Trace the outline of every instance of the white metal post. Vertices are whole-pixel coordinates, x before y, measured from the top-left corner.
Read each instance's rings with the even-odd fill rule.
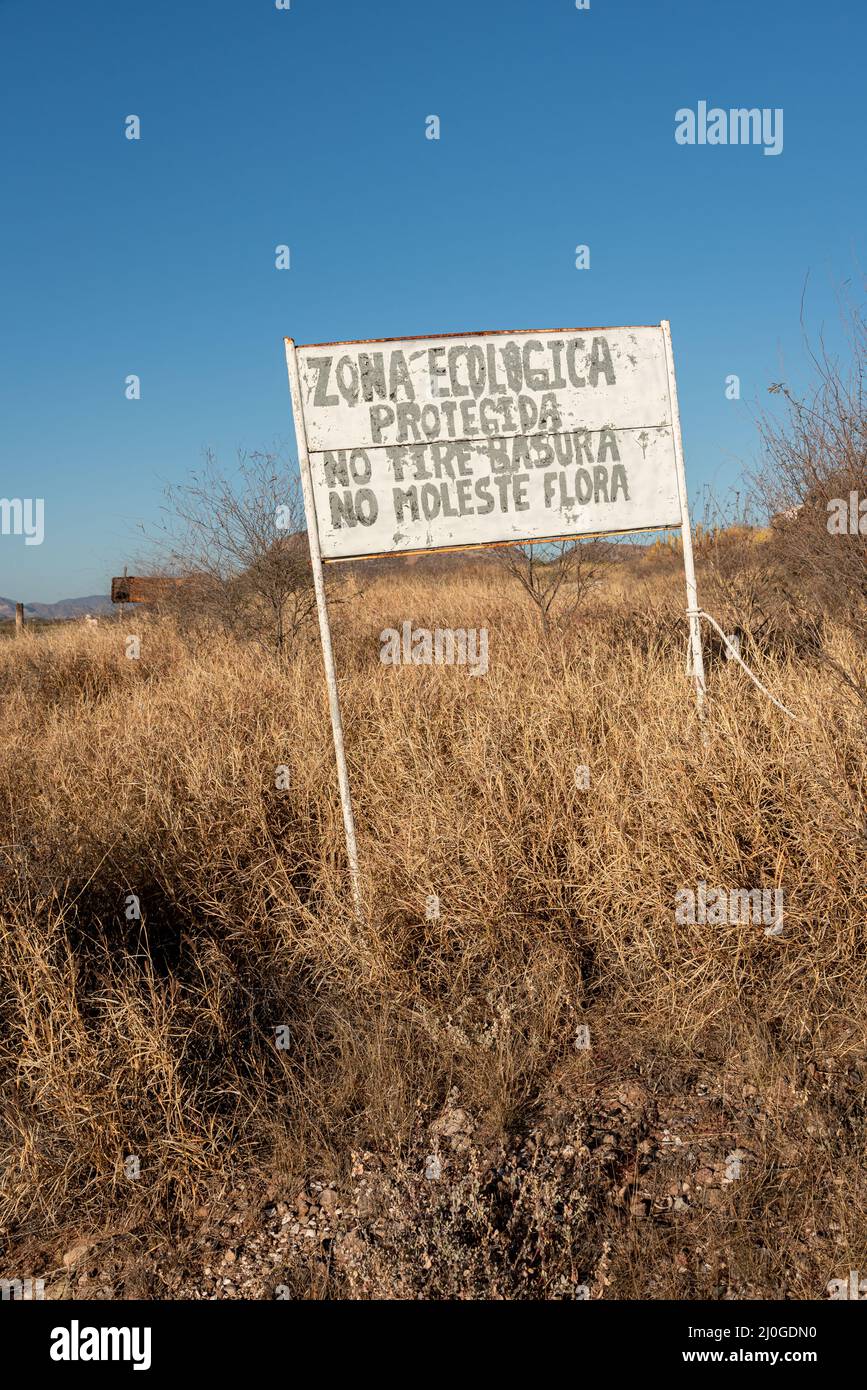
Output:
[[[331,719],[353,900],[357,916],[362,910],[360,876],[354,820],[345,752],[342,721],[326,597],[303,408],[300,377],[294,340],[287,338],[285,342],[286,356],[304,502],[310,553]]]
[[[691,667],[695,688],[699,718],[703,721],[704,711],[705,679],[701,631],[686,481],[683,449],[670,326],[669,321],[664,320],[660,323],[664,342],[672,418],[673,437],[681,515],[681,527],[690,630]]]

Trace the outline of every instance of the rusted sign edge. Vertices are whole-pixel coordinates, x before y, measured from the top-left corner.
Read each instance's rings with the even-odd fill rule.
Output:
[[[611,536],[638,534],[681,529],[682,520],[666,524],[577,534],[573,533],[544,537],[519,539],[490,542],[477,542],[457,546],[435,547],[407,550],[395,550],[356,555],[333,557],[322,557],[322,565],[328,565],[409,556],[451,554],[475,550],[482,550],[514,545],[536,545],[549,544],[560,541],[581,541]]]
[[[637,328],[659,328],[660,324],[643,324],[641,325],[607,325],[566,328],[489,330],[408,335],[392,337],[363,339],[359,340],[338,340],[326,342],[298,344],[288,337],[284,338],[284,343],[293,343],[297,350],[313,348],[421,341],[436,339],[472,338],[492,336],[513,336],[530,334],[611,332],[612,331],[631,331]]]

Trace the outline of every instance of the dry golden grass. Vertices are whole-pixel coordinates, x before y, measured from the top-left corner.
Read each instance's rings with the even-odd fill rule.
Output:
[[[0,1004],[3,1049],[2,1220],[14,1243],[37,1237],[52,1251],[72,1232],[180,1231],[205,1195],[258,1171],[296,1191],[312,1172],[345,1183],[355,1151],[377,1152],[412,1170],[421,1125],[440,1113],[451,1092],[475,1118],[481,1146],[514,1156],[551,1116],[640,1071],[656,1095],[674,1094],[698,1058],[762,1096],[764,1147],[731,1208],[701,1217],[746,1289],[820,1297],[826,1279],[866,1265],[863,1195],[865,731],[857,710],[818,667],[767,655],[758,674],[805,722],[788,721],[732,665],[710,665],[708,743],[702,744],[684,668],[685,634],[678,581],[620,575],[563,638],[545,645],[519,595],[482,570],[433,579],[397,569],[335,609],[335,639],[367,909],[363,926],[351,914],[319,644],[308,642],[286,668],[218,635],[191,637],[142,614],[92,630],[73,624],[0,645],[0,793],[5,814]],[[408,1202],[402,1236],[384,1231],[357,1292],[455,1296],[469,1280],[474,1296],[560,1296],[575,1252],[607,1271],[609,1296],[660,1296],[680,1236],[650,1223],[622,1245],[603,1228],[605,1194],[580,1169],[556,1198],[541,1178],[518,1257],[484,1253],[492,1208],[475,1225]],[[379,632],[408,620],[416,627],[488,627],[490,671],[381,665]],[[678,925],[674,893],[697,884],[784,888],[785,932],[772,939],[758,926]],[[413,1276],[398,1248],[411,1229],[428,1243]],[[124,632],[142,633],[141,660],[124,656]],[[590,1024],[591,1051],[575,1051],[576,1024]],[[124,1155],[141,1155],[141,1180],[124,1177]],[[275,790],[276,765],[289,766],[291,790]],[[139,897],[142,920],[126,920],[126,895]],[[440,919],[424,920],[427,895],[440,897]],[[291,1047],[275,1048],[277,1026],[288,1025]],[[574,782],[579,764],[591,770],[587,791]],[[830,1242],[811,1265],[813,1238]]]

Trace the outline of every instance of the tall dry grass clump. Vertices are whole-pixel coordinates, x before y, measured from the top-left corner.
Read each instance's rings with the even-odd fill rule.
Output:
[[[136,614],[142,655],[128,660],[119,625],[71,626],[0,645],[2,850],[2,1221],[13,1243],[39,1238],[51,1251],[72,1231],[180,1234],[209,1195],[258,1174],[292,1194],[313,1174],[349,1190],[360,1154],[372,1155],[392,1186],[389,1212],[368,1228],[358,1215],[356,1274],[330,1269],[335,1289],[368,1296],[565,1296],[577,1268],[602,1268],[611,1291],[648,1296],[681,1237],[651,1223],[633,1241],[635,1177],[613,1176],[609,1225],[587,1125],[596,1092],[639,1073],[655,1098],[632,1138],[649,1143],[655,1110],[700,1061],[764,1097],[765,1152],[740,1191],[750,1209],[709,1213],[747,1285],[817,1296],[825,1266],[808,1240],[795,1262],[785,1231],[827,1231],[843,1270],[863,1255],[864,968],[865,727],[823,668],[784,651],[760,657],[762,679],[802,718],[787,720],[731,664],[710,660],[708,739],[702,742],[685,675],[680,593],[658,575],[633,612],[612,582],[561,637],[547,641],[518,594],[483,569],[430,580],[396,567],[335,611],[335,641],[363,874],[364,923],[351,912],[319,647],[302,645],[288,666],[225,635],[191,635]],[[381,664],[380,632],[403,625],[488,629],[489,669]],[[784,890],[785,928],[774,937],[757,924],[679,924],[675,894],[698,885]],[[472,1138],[444,1145],[446,1176],[424,1179],[431,1124],[456,1108],[473,1118]],[[539,1167],[546,1127],[562,1137],[569,1124],[580,1134],[554,1177]],[[864,657],[841,631],[840,663],[864,673]],[[733,1097],[723,1088],[717,1109],[722,1129]],[[575,1048],[578,1025],[590,1026],[590,1049]],[[140,1156],[141,1177],[128,1179],[126,1156]]]

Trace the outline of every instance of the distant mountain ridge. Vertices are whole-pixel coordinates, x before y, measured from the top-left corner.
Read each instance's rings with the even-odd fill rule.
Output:
[[[112,612],[113,606],[109,597],[105,595],[91,595],[82,597],[65,599],[52,603],[31,603],[24,606],[24,620],[38,618],[46,621],[76,618],[88,614],[95,616]],[[15,619],[15,601],[0,596],[0,620]]]

